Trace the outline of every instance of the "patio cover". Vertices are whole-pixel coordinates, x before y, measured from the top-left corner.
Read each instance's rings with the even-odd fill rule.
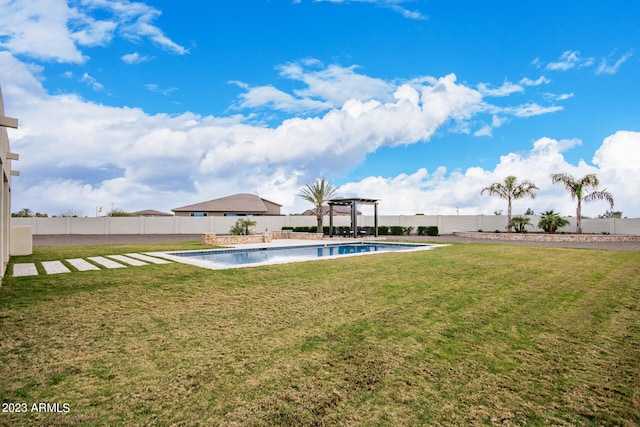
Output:
[[[329,209],[329,218],[330,222],[329,229],[329,236],[333,238],[333,206],[350,206],[351,212],[351,229],[353,232],[353,237],[357,238],[357,204],[368,204],[374,206],[374,231],[376,238],[378,235],[378,199],[356,198],[336,198],[328,201]]]

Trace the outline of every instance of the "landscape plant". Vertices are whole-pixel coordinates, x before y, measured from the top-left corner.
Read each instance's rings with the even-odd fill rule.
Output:
[[[516,232],[521,233],[526,232],[525,228],[527,225],[531,225],[530,217],[519,215],[513,217],[510,224],[514,228]]]
[[[489,186],[482,189],[481,194],[482,196],[486,191],[490,195],[496,195],[503,199],[507,200],[507,228],[510,232],[512,225],[512,201],[527,197],[531,197],[532,199],[536,197],[535,190],[538,190],[538,187],[528,180],[523,180],[522,182],[518,183],[516,176],[510,175],[505,178],[503,182],[497,182],[493,183]]]
[[[565,173],[551,174],[552,183],[564,186],[571,196],[572,200],[577,200],[576,215],[576,233],[582,233],[581,218],[581,208],[582,202],[591,202],[597,200],[606,200],[610,205],[613,210],[614,202],[613,195],[605,190],[596,190],[599,185],[599,180],[595,174],[589,174],[580,179],[576,179],[572,175]],[[593,191],[589,192],[590,187]]]
[[[239,218],[234,225],[230,228],[230,234],[235,235],[250,235],[250,227],[256,226],[256,222],[246,218]]]
[[[551,234],[556,233],[557,230],[569,224],[569,221],[562,217],[557,213],[556,214],[553,210],[549,210],[542,213],[541,217],[538,223],[538,228],[542,229],[546,232]]]
[[[331,181],[324,178],[320,178],[308,183],[300,191],[300,197],[314,205],[315,213],[317,221],[317,226],[316,233],[323,233],[323,218],[324,214],[323,210],[325,203],[334,197],[336,192],[336,188]]]

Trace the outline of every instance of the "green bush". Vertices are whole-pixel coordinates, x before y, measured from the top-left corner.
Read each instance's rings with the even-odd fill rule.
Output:
[[[378,235],[388,235],[389,233],[389,227],[387,226],[378,226]]]
[[[428,236],[437,236],[439,235],[439,231],[438,226],[428,226],[426,231]]]
[[[404,227],[400,226],[391,226],[390,229],[390,234],[393,235],[403,235],[404,233]]]
[[[426,236],[424,235],[433,236],[438,236],[439,232],[438,227],[436,226],[419,226],[417,229],[419,237],[420,236]]]

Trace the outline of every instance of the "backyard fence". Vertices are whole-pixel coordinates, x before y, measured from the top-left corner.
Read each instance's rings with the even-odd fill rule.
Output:
[[[31,227],[32,235],[64,235],[75,234],[98,235],[137,234],[227,234],[238,218],[217,216],[201,217],[179,217],[105,217],[17,218],[11,218],[11,227]],[[475,231],[506,231],[506,215],[400,215],[388,216],[382,215],[377,219],[380,227],[402,227],[414,234],[418,234],[419,227],[438,227],[439,234],[450,234],[454,232]],[[582,219],[583,233],[634,235],[640,235],[640,218],[625,219],[609,218],[605,219]],[[257,223],[252,229],[257,232],[274,231],[295,227],[311,227],[316,225],[316,216],[252,216],[251,220]],[[358,226],[374,227],[374,216],[363,215],[358,217]],[[350,227],[350,216],[335,216],[334,227]],[[529,231],[543,231],[535,227],[541,217],[533,215],[529,217],[532,225],[525,228]],[[575,231],[575,218],[568,217],[570,224],[558,231],[571,232]],[[324,217],[324,226],[329,225],[329,217]]]

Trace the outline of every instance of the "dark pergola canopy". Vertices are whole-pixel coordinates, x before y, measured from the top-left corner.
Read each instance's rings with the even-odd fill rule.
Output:
[[[329,236],[333,238],[333,206],[349,206],[351,210],[351,226],[352,234],[355,239],[358,235],[357,230],[357,204],[368,204],[374,206],[374,233],[377,238],[378,234],[378,199],[356,198],[336,198],[328,201],[329,209],[329,218],[330,222],[329,229]]]

